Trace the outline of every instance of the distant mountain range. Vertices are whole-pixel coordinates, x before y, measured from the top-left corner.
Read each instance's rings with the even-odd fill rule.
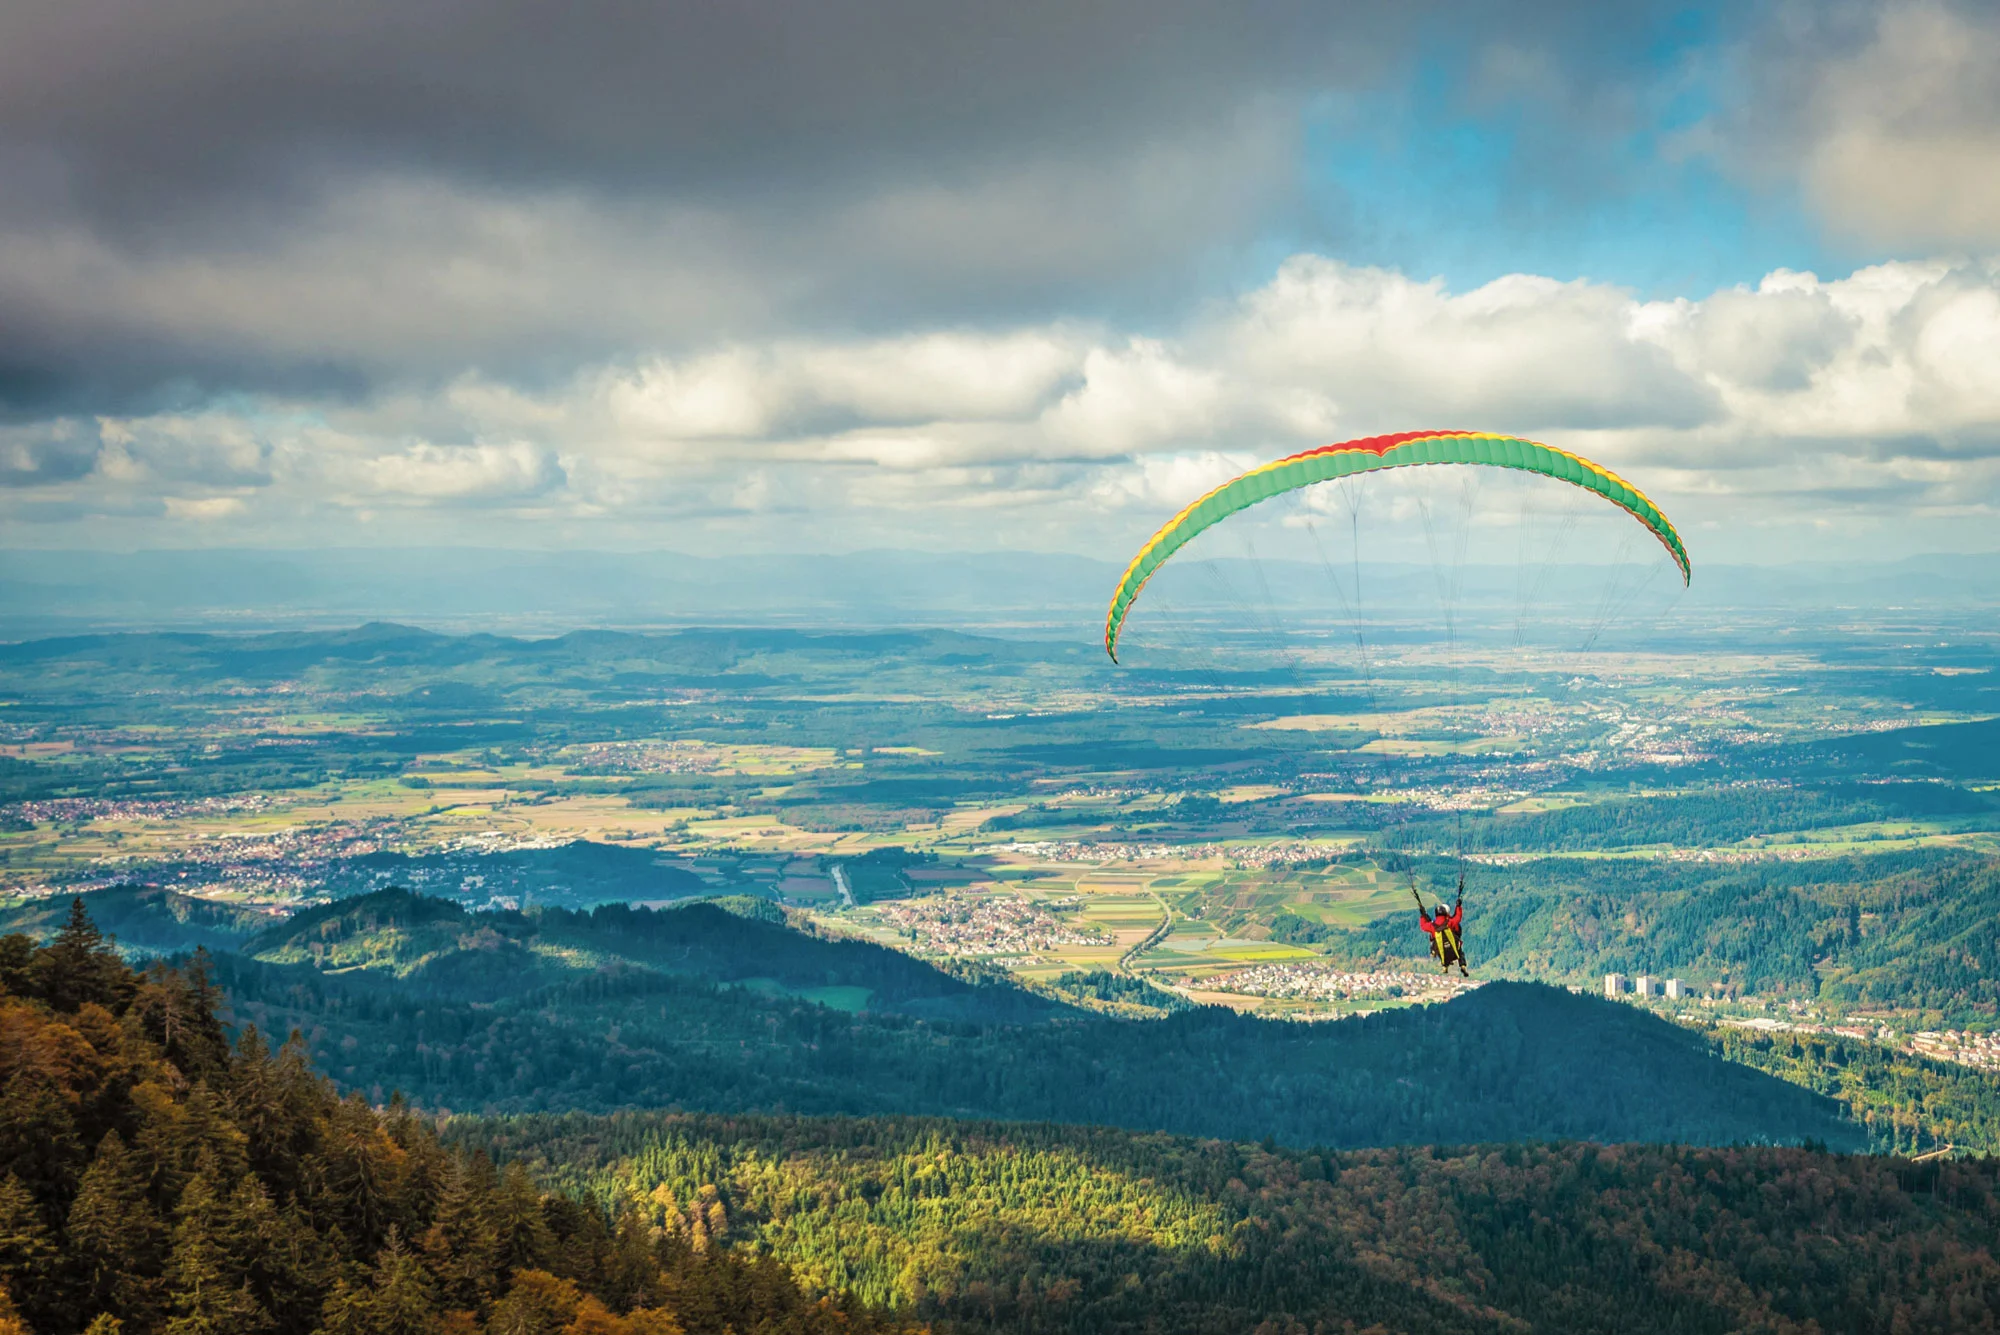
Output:
[[[528,551],[468,548],[311,550],[9,551],[0,567],[0,640],[110,628],[323,626],[386,617],[440,626],[507,626],[545,631],[579,627],[694,624],[947,625],[991,629],[1024,627],[1083,635],[1097,625],[1122,563],[1065,554],[884,551],[712,558],[669,552]],[[2000,582],[2000,555],[1938,555],[1870,565],[1711,566],[1697,556],[1696,581],[1683,595],[1676,579],[1649,580],[1637,596],[1644,616],[1682,621],[1720,609],[1965,609],[1990,607]],[[1314,561],[1224,557],[1170,565],[1148,594],[1193,616],[1275,608],[1328,621],[1347,617],[1338,576]],[[1436,605],[1436,574],[1429,564],[1368,563],[1360,569],[1365,615]],[[1462,572],[1460,602],[1468,609],[1497,606],[1512,612],[1522,598],[1520,567],[1473,567]],[[1564,565],[1535,570],[1536,598],[1554,607],[1579,594],[1594,606],[1607,590],[1604,567]],[[1621,577],[1620,602],[1636,595]]]

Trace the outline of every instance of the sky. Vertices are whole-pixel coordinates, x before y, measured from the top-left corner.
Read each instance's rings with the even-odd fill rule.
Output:
[[[1022,550],[1120,556],[1192,496],[1245,465],[1340,438],[1430,426],[1520,433],[1591,456],[1633,478],[1679,522],[1698,563],[1863,560],[2000,548],[2000,5],[1937,2],[1680,4],[1475,0],[1396,6],[1328,0],[1026,0],[982,6],[903,0],[731,0],[731,4],[403,0],[283,7],[254,0],[13,0],[0,27],[0,548],[473,546],[703,553]]]

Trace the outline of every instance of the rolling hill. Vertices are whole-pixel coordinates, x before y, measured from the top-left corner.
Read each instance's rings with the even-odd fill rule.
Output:
[[[1716,1144],[1813,1140],[1859,1149],[1866,1140],[1831,1101],[1715,1056],[1704,1039],[1633,1009],[1535,984],[1493,983],[1453,1003],[1319,1025],[1280,1024],[1204,1008],[1147,1021],[1081,1011],[1001,979],[961,978],[873,944],[829,940],[706,904],[657,911],[608,906],[589,912],[479,913],[404,892],[386,892],[316,908],[215,960],[239,1019],[278,1033],[301,1029],[330,1075],[379,1099],[399,1089],[423,1106],[493,1111],[670,1107],[722,1112],[907,1113],[1099,1123],[1140,1129],[1343,1146],[1496,1139],[1650,1140]]]
[[[28,901],[0,911],[0,934],[20,933],[43,940],[57,933],[69,913],[72,900],[80,898],[97,926],[129,957],[177,954],[202,947],[212,950],[229,950],[282,918],[268,911],[221,903],[151,886],[123,886]]]

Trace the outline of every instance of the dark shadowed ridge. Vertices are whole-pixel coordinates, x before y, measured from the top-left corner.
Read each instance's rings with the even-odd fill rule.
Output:
[[[908,1113],[1092,1123],[1192,1134],[1346,1146],[1531,1139],[1709,1143],[1818,1141],[1859,1150],[1866,1138],[1832,1100],[1716,1057],[1702,1038],[1636,1009],[1536,984],[1497,982],[1455,1002],[1321,1024],[1280,1023],[1203,1008],[1148,1022],[1076,1012],[1005,981],[960,978],[874,944],[829,940],[701,903],[657,912],[609,905],[590,912],[478,913],[395,891],[317,909],[217,963],[241,1015],[268,1030],[307,1029],[335,1079],[379,1097],[399,1088],[425,1106],[492,1111],[666,1107],[721,1112]]]

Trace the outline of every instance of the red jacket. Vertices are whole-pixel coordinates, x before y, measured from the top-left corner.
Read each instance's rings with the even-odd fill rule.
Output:
[[[1462,929],[1462,903],[1446,914],[1440,906],[1435,918],[1428,915],[1420,908],[1420,927],[1428,934],[1434,934],[1438,931],[1447,929],[1459,933]]]

